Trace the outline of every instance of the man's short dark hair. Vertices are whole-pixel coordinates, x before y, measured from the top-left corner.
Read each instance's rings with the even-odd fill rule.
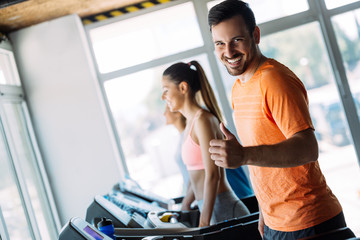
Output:
[[[248,30],[251,35],[256,27],[256,23],[253,11],[251,9],[248,4],[242,1],[238,0],[226,0],[211,8],[208,15],[208,23],[211,31],[212,27],[215,26],[220,23],[233,17],[238,15],[242,16],[244,20]]]

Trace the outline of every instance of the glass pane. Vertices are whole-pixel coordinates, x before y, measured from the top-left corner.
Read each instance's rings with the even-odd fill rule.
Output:
[[[263,37],[260,42],[260,48],[264,55],[275,59],[289,67],[304,83],[308,91],[310,110],[320,148],[319,162],[328,184],[339,200],[342,205],[348,226],[354,231],[359,230],[360,214],[360,203],[359,199],[360,183],[360,170],[353,145],[351,143],[351,139],[343,108],[340,99],[335,83],[321,33],[318,23],[312,23]],[[223,80],[227,90],[228,98],[231,93],[231,88],[234,78],[229,77],[224,67],[221,65]]]
[[[256,23],[259,24],[279,18],[284,17],[308,10],[309,8],[307,0],[298,0],[294,1],[284,0],[275,0],[271,1],[265,0],[253,0],[248,2],[250,7],[253,11],[255,15]],[[218,0],[216,1],[212,1],[208,3],[208,9],[219,3],[224,0]]]
[[[0,120],[0,184],[0,203],[3,215],[9,235],[10,239],[15,240],[19,240],[32,239],[29,230],[31,227],[27,221],[19,191],[17,185],[17,181],[15,176],[13,167],[8,150],[1,126],[1,118]]]
[[[346,5],[354,2],[356,2],[359,0],[340,0],[342,1],[336,0],[325,0],[326,6],[329,9],[331,9]]]
[[[16,73],[17,73],[16,67],[15,64],[12,53],[2,49],[0,49],[0,84],[20,85],[20,81]]]
[[[37,223],[42,239],[50,239],[56,237],[56,233],[54,231],[53,221],[51,217],[51,214],[46,206],[48,206],[47,200],[40,177],[40,173],[39,173],[32,147],[28,134],[25,122],[22,107],[20,103],[3,103],[5,115],[10,128],[11,136],[15,146],[15,148],[12,154],[16,154],[17,159],[20,161],[22,169],[22,173],[25,178],[26,188],[30,196],[31,202],[35,215]],[[53,231],[51,238],[49,231]]]
[[[171,63],[162,66],[146,70],[130,75],[105,82],[105,90],[116,125],[124,153],[131,178],[135,180],[145,189],[164,197],[177,197],[181,195],[183,183],[181,174],[175,161],[175,153],[179,139],[179,133],[173,126],[165,125],[165,118],[163,115],[165,108],[165,102],[161,100],[161,77],[163,72]],[[193,60],[197,60],[203,67],[205,72],[210,74],[210,68],[205,54],[191,58]],[[212,85],[212,76],[208,74],[209,81]],[[190,59],[186,59],[178,61],[188,62]]]
[[[360,116],[360,39],[359,41],[360,33],[360,10],[355,10],[332,18],[332,20],[336,35],[338,44],[341,52],[344,65],[346,70],[346,74],[357,110],[358,115]],[[360,217],[358,213],[360,212],[360,181],[354,179],[354,183],[346,187],[349,189],[348,197],[348,201],[357,198],[357,201],[352,202],[354,210],[348,214],[352,214],[352,218],[358,223],[353,225],[353,231],[355,231],[358,237],[360,234]],[[360,175],[359,165],[352,162],[348,162],[348,173],[348,178],[351,178],[355,174]],[[342,159],[347,162],[349,160],[342,157]]]
[[[357,109],[358,114],[360,117],[360,10],[356,10],[337,16],[332,19],[337,39],[338,45],[339,45],[348,80]]]
[[[105,73],[128,67],[142,63],[165,56],[204,45],[193,6],[191,2],[183,4],[179,5],[136,17],[97,28],[90,31],[90,36],[92,41],[96,59],[101,73]]]

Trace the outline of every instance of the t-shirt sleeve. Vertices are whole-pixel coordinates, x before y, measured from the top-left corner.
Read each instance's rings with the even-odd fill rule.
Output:
[[[261,77],[260,85],[264,101],[264,111],[269,118],[271,118],[275,122],[286,138],[288,138],[300,131],[310,128],[314,129],[310,115],[306,90],[303,84],[292,72],[270,71],[265,71]]]

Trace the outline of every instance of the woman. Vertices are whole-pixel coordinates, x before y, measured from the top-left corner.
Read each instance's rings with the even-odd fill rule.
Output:
[[[229,219],[249,214],[249,212],[245,205],[237,198],[231,189],[226,179],[224,169],[217,167],[211,159],[208,149],[210,140],[216,138],[224,138],[219,128],[219,124],[222,120],[221,113],[218,106],[213,92],[205,74],[200,64],[196,61],[192,61],[189,63],[177,63],[171,66],[164,71],[162,81],[162,99],[166,101],[171,111],[179,111],[186,119],[187,123],[184,133],[184,139],[182,147],[182,158],[189,172],[191,189],[198,203],[200,211],[200,218],[199,227],[206,226]],[[198,92],[207,109],[203,109],[197,99]]]

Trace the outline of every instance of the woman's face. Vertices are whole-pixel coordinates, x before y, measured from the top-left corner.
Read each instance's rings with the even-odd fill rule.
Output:
[[[184,100],[184,96],[180,91],[178,85],[174,84],[176,83],[172,81],[171,80],[169,76],[163,76],[162,81],[162,100],[165,100],[171,112],[175,112],[179,110],[183,104]]]

